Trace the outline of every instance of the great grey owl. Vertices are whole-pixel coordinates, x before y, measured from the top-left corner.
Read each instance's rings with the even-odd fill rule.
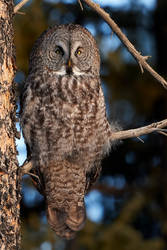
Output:
[[[76,232],[83,227],[85,220],[85,215],[84,196],[100,174],[101,167],[100,163],[105,154],[109,151],[111,144],[111,136],[115,128],[110,125],[106,117],[106,112],[104,99],[99,77],[100,61],[99,52],[95,40],[88,30],[78,25],[68,24],[66,25],[57,25],[46,30],[37,40],[32,50],[30,57],[29,73],[24,86],[21,103],[21,124],[27,148],[29,161],[31,160],[33,167],[33,171],[38,177],[36,181],[38,188],[45,198],[48,221],[51,227],[58,235],[67,239],[73,238]]]

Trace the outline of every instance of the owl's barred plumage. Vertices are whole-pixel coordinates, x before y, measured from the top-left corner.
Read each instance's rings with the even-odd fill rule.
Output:
[[[76,232],[84,226],[85,217],[84,196],[91,186],[96,180],[100,173],[101,167],[100,163],[105,154],[110,150],[111,143],[110,141],[111,133],[116,129],[107,122],[104,98],[100,83],[99,71],[100,65],[100,58],[97,46],[95,41],[91,34],[85,29],[78,25],[68,24],[70,25],[61,25],[50,28],[42,34],[35,44],[30,57],[29,73],[25,85],[22,97],[21,112],[21,124],[24,136],[33,166],[34,173],[39,176],[40,182],[37,187],[44,196],[46,200],[48,221],[52,228],[60,236],[69,239],[74,237]]]

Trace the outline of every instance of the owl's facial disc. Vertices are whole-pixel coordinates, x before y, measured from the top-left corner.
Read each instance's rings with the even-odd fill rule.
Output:
[[[30,61],[35,63],[30,65],[32,70],[35,67],[40,69],[42,68],[41,72],[43,73],[43,69],[61,76],[66,75],[82,76],[80,75],[89,76],[99,76],[100,64],[100,58],[99,51],[97,47],[96,42],[88,30],[78,25],[68,24],[70,25],[58,25],[50,28],[41,35],[37,41],[34,47],[30,57]]]
[[[63,75],[67,74],[68,75],[77,75],[75,76],[91,74],[90,69],[91,58],[90,58],[87,47],[86,48],[85,43],[79,40],[73,41],[74,40],[70,37],[68,41],[60,41],[56,43],[56,48],[55,53],[56,51],[56,57],[57,67],[56,74]]]

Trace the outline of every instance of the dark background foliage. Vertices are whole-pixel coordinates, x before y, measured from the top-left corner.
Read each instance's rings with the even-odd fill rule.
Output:
[[[117,146],[103,162],[103,171],[99,181],[90,192],[86,198],[88,219],[84,229],[78,233],[77,238],[68,242],[58,238],[49,228],[46,221],[43,199],[35,189],[29,177],[25,176],[23,180],[23,197],[21,206],[22,232],[22,250],[34,250],[38,249],[45,250],[55,249],[60,250],[141,250],[161,250],[167,249],[167,170],[166,137],[159,134],[150,134],[142,137],[143,143],[138,139],[127,139]],[[166,90],[146,72],[142,75],[136,62],[104,21],[93,11],[85,6],[82,12],[79,5],[76,1],[36,0],[28,3],[21,11],[26,15],[16,14],[15,19],[15,41],[17,53],[17,63],[18,71],[15,80],[21,85],[27,73],[28,65],[28,58],[32,45],[41,32],[50,25],[64,23],[78,23],[88,28],[95,36],[101,52],[101,75],[109,119],[116,121],[125,129],[138,127],[166,118],[167,106]],[[117,23],[135,46],[144,55],[152,55],[148,62],[161,74],[167,79],[167,0],[155,0],[153,8],[148,8],[138,0],[129,0],[125,5],[115,6],[107,3],[104,8]],[[20,163],[25,156],[25,150],[22,142],[17,141],[18,147],[20,153],[19,157]]]

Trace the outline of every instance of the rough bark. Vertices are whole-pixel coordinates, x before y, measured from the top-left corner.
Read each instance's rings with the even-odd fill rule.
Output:
[[[15,116],[16,110],[14,84],[13,80],[15,71],[15,52],[13,44],[13,27],[12,23],[13,15],[13,0],[0,0],[0,250],[8,250],[19,249],[20,239],[20,225],[19,221],[20,211],[20,207],[19,203],[20,197],[20,187],[18,173],[18,164],[16,156],[15,137],[16,132],[15,123]]]

